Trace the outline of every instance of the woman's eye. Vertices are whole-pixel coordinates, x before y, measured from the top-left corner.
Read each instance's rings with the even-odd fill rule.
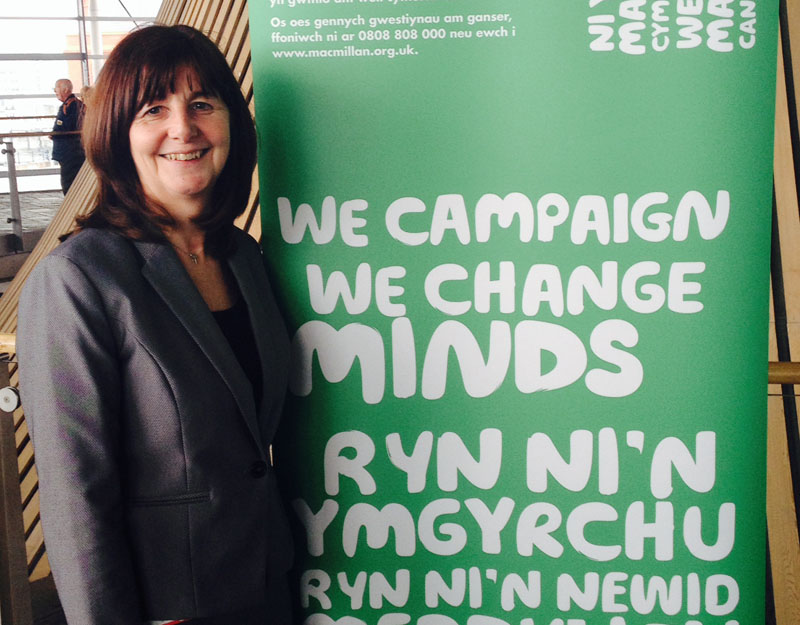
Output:
[[[211,104],[207,102],[203,101],[196,101],[191,104],[193,110],[201,111],[210,110],[213,108]]]
[[[154,116],[159,114],[163,111],[161,106],[154,106],[144,109],[143,117],[144,116]]]

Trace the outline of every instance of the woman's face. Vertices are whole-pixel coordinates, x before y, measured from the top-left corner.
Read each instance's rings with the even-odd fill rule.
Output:
[[[190,80],[186,71],[177,79],[175,92],[168,94],[161,100],[147,103],[136,115],[129,131],[131,155],[146,197],[166,209],[175,220],[190,219],[198,215],[209,199],[215,183],[223,169],[228,157],[230,144],[229,111],[221,99],[192,90],[192,85],[198,85],[198,80]]]

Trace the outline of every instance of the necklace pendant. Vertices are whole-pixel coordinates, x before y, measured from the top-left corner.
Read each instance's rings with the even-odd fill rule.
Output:
[[[188,254],[193,263],[196,265],[198,264],[198,256],[195,254],[189,252]]]

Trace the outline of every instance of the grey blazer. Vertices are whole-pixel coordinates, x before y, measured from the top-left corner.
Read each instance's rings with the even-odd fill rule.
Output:
[[[288,340],[268,282],[257,242],[237,230],[235,250],[228,262],[248,309],[263,369],[263,399],[257,412],[250,384],[213,317],[171,247],[157,243],[133,242],[110,231],[87,229],[70,238],[39,263],[27,282],[20,301],[18,332],[20,389],[35,451],[41,494],[41,514],[49,560],[68,621],[76,625],[138,625],[141,621],[225,614],[267,602],[292,562],[291,540],[269,458],[269,448],[281,413],[287,380]]]

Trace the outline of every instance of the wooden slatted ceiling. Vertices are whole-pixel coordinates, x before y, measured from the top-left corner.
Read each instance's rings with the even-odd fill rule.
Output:
[[[771,386],[769,399],[768,514],[776,619],[777,625],[794,625],[800,612],[800,551],[789,467],[783,405],[779,387]],[[795,360],[800,359],[800,215],[794,177],[792,148],[789,133],[789,114],[797,116],[798,110],[789,110],[782,65],[778,73],[778,86],[775,155],[775,178],[790,345]],[[164,0],[157,21],[165,24],[186,23],[205,31],[220,47],[237,76],[252,112],[252,75],[246,0]],[[57,244],[58,237],[72,228],[75,216],[89,209],[96,199],[94,176],[87,167],[82,170],[58,213],[37,247],[0,300],[0,332],[14,332],[16,328],[16,311],[20,288],[33,266]],[[25,507],[26,547],[31,568],[31,579],[37,579],[50,572],[38,520],[38,488],[32,450],[22,414],[20,410],[15,416],[22,497]],[[800,7],[788,8],[795,88],[800,87]],[[236,224],[260,239],[261,232],[258,197],[258,179],[256,174],[250,200],[245,213]],[[771,335],[770,360],[777,360],[774,321]]]

